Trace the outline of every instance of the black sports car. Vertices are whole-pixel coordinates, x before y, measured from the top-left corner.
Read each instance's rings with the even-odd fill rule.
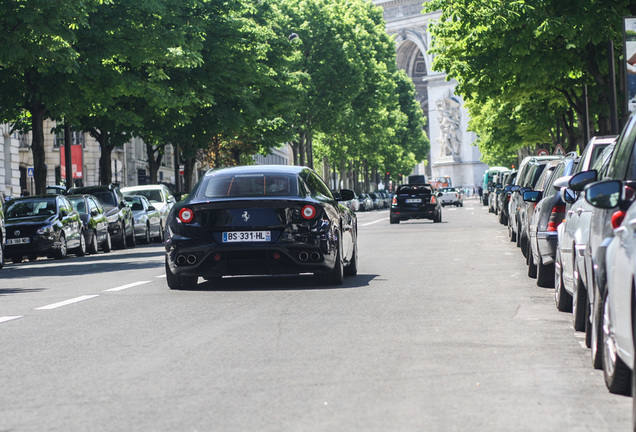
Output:
[[[398,186],[398,187],[393,197],[390,212],[390,224],[398,224],[401,220],[418,219],[430,219],[437,223],[442,221],[442,209],[439,197],[443,194],[435,192],[430,184],[407,184]]]
[[[165,259],[167,282],[171,289],[196,287],[199,276],[210,280],[228,275],[250,275],[314,273],[326,284],[342,284],[344,275],[355,275],[357,271],[357,221],[355,213],[338,202],[353,199],[353,191],[344,189],[334,196],[319,176],[308,167],[261,165],[228,168],[211,170],[203,177],[188,196],[175,205],[168,216],[165,241],[166,253]]]

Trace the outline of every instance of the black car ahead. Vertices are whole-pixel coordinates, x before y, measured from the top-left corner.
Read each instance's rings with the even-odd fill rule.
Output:
[[[199,276],[211,280],[228,275],[251,275],[315,273],[326,284],[342,284],[344,275],[355,275],[357,271],[357,221],[355,213],[338,202],[353,199],[353,191],[341,190],[335,197],[319,176],[307,167],[270,165],[272,166],[246,166],[212,170],[203,177],[188,196],[175,205],[168,216],[165,243],[166,251],[165,262],[168,287],[172,289],[196,287]]]
[[[109,230],[112,241],[117,247],[123,249],[129,246],[132,247],[136,246],[134,231],[134,221],[132,212],[119,188],[115,185],[105,185],[82,187],[74,187],[69,190],[69,194],[86,194],[95,196],[100,202],[104,209],[109,226]]]
[[[108,223],[105,212],[98,199],[91,195],[67,195],[67,197],[75,209],[79,214],[83,225],[87,251],[92,254],[96,254],[100,248],[105,252],[111,252],[111,239],[108,227]]]
[[[396,224],[403,220],[416,219],[429,219],[437,223],[442,221],[442,207],[438,198],[442,193],[436,193],[430,184],[407,184],[398,186],[392,200],[389,219],[391,224]]]
[[[5,204],[6,240],[5,254],[15,263],[21,262],[26,255],[31,260],[35,260],[39,256],[52,256],[56,258],[65,258],[70,251],[78,256],[84,256],[86,249],[80,217],[66,197],[62,195],[42,195],[15,199]]]

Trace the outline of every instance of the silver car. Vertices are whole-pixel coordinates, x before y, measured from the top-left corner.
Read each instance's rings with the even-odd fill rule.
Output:
[[[163,225],[162,225],[159,211],[149,202],[145,196],[139,195],[127,195],[125,198],[132,211],[134,219],[134,228],[135,236],[142,243],[149,243],[151,239],[161,242],[163,241]]]
[[[166,219],[170,211],[176,202],[175,198],[166,185],[160,184],[155,184],[151,185],[143,185],[126,187],[120,188],[124,196],[140,195],[145,196],[152,206],[156,208],[160,215],[162,236],[166,226]]]

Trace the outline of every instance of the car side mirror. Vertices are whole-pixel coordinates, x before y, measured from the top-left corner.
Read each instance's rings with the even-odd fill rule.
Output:
[[[523,193],[523,200],[526,202],[531,202],[536,203],[540,201],[542,193],[540,191],[532,190],[528,190]]]
[[[603,209],[611,209],[619,205],[623,186],[622,182],[618,180],[609,180],[594,183],[587,185],[584,190],[586,201],[595,207]]]
[[[99,213],[98,209],[94,208],[92,208],[90,212],[91,216],[97,216]]]
[[[69,213],[68,210],[64,209],[60,209],[60,214],[63,218],[64,217],[68,216]]]
[[[589,184],[598,181],[598,173],[595,169],[578,173],[571,177],[568,183],[569,188],[576,192],[584,191],[582,190]]]
[[[339,201],[347,201],[355,199],[355,194],[353,190],[347,189],[340,189],[340,191],[336,194],[340,196],[336,198]]]
[[[559,191],[563,188],[567,187],[572,176],[562,176],[555,180],[553,184],[553,188],[558,191]]]
[[[576,196],[572,190],[566,187],[564,187],[559,190],[559,194],[562,201],[566,203],[571,204],[575,202],[576,200]]]
[[[152,205],[151,204],[148,208],[148,211],[154,211],[157,209]]]

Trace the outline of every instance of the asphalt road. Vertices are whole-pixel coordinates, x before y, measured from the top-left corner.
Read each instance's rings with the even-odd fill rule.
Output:
[[[540,288],[526,276],[525,260],[492,214],[474,200],[467,200],[463,208],[445,208],[441,225],[417,220],[390,226],[387,211],[359,213],[359,274],[335,289],[319,286],[311,276],[225,279],[216,285],[201,281],[196,291],[170,291],[166,285],[160,244],[85,257],[10,264],[0,271],[0,431],[561,431],[626,431],[631,429],[631,398],[608,394],[600,371],[593,370],[582,334],[573,332],[570,315],[555,310],[552,291]]]

